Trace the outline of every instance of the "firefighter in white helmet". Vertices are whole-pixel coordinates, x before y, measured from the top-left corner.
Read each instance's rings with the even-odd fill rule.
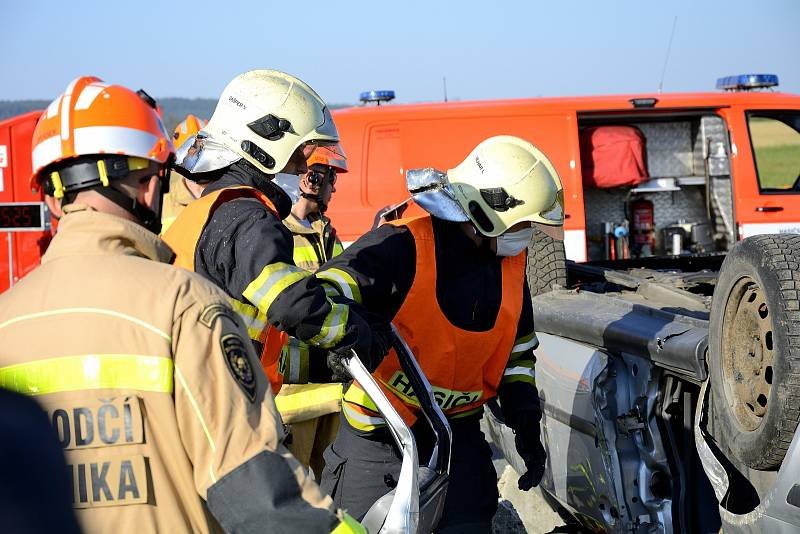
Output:
[[[518,481],[522,490],[537,485],[544,470],[545,452],[539,438],[540,409],[534,369],[536,340],[530,296],[525,277],[526,249],[536,225],[549,231],[563,226],[563,189],[556,170],[544,154],[530,143],[516,137],[498,136],[482,141],[461,164],[445,173],[431,169],[407,171],[407,185],[414,199],[430,215],[393,221],[366,234],[314,274],[315,278],[396,326],[415,355],[451,425],[453,434],[450,479],[443,516],[436,532],[489,532],[498,496],[490,449],[479,427],[483,404],[498,395],[507,424],[516,432],[516,444],[528,470]],[[343,397],[341,426],[333,445],[326,450],[321,488],[333,496],[334,502],[360,518],[377,498],[391,490],[399,476],[401,460],[383,418],[359,384],[353,382]],[[396,355],[391,351],[373,373],[414,432],[422,461],[427,461],[433,440],[425,423],[416,425],[419,409]],[[296,285],[274,310],[277,318],[303,296],[302,284]]]
[[[174,148],[152,102],[121,86],[108,84],[94,77],[80,77],[42,113],[33,135],[33,186],[41,188],[64,212],[57,232],[39,267],[0,297],[0,386],[37,397],[46,409],[66,455],[77,518],[85,532],[218,532],[224,530],[248,532],[362,532],[361,527],[333,507],[282,444],[284,432],[266,379],[243,326],[220,290],[200,277],[169,265],[174,253],[158,238],[161,187],[166,187]]]
[[[290,212],[291,200],[272,180],[278,172],[300,175],[307,172],[306,160],[317,147],[335,145],[340,139],[327,106],[313,89],[294,76],[275,70],[253,70],[235,77],[224,89],[213,115],[192,142],[187,141],[177,152],[176,165],[188,179],[204,185],[201,197],[189,204],[174,221],[163,237],[176,253],[176,265],[195,271],[222,288],[245,323],[275,392],[281,387],[284,369],[280,354],[288,333],[326,349],[355,347],[365,364],[373,370],[389,345],[382,333],[388,332],[386,324],[372,325],[345,304],[331,300],[319,283],[309,285],[309,296],[279,320],[272,317],[272,308],[286,289],[308,277],[311,273],[293,264],[293,236],[281,222]],[[304,326],[297,330],[301,318]]]

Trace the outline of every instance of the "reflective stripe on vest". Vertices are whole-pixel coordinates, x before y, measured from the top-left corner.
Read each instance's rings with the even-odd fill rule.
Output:
[[[173,362],[171,358],[141,355],[115,354],[93,354],[91,355],[68,356],[39,360],[0,368],[0,387],[28,395],[40,395],[71,391],[102,389],[124,389],[154,392],[173,393]]]
[[[494,326],[485,332],[466,331],[451,324],[435,299],[437,273],[434,235],[430,215],[415,218],[392,221],[394,225],[407,227],[414,237],[416,248],[416,274],[412,285],[393,322],[411,349],[432,387],[436,399],[448,417],[462,417],[479,411],[486,400],[495,396],[513,348],[522,307],[526,253],[502,259],[502,299]],[[410,426],[415,422],[419,405],[392,349],[373,374],[392,403]],[[354,383],[344,395],[342,410],[349,423],[358,430],[369,431],[377,427],[379,415],[358,384]]]
[[[226,202],[239,198],[255,198],[277,216],[277,209],[267,196],[257,189],[246,186],[224,188],[203,196],[189,203],[173,222],[162,237],[176,255],[174,265],[194,271],[197,245],[204,229],[216,209]],[[281,348],[287,339],[286,335],[271,327],[266,321],[266,316],[250,303],[231,298],[231,304],[247,328],[249,337],[253,340],[257,349],[262,348],[260,353],[262,365],[272,385],[273,392],[277,393],[282,383],[280,356]]]

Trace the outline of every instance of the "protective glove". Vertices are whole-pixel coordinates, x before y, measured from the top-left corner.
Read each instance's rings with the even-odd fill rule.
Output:
[[[388,323],[382,320],[376,315],[365,312],[361,307],[351,306],[349,320],[356,326],[357,336],[354,343],[337,348],[328,354],[328,365],[332,372],[335,380],[347,381],[351,378],[345,369],[342,360],[351,356],[351,349],[354,349],[360,360],[369,372],[375,371],[389,350],[393,334]]]
[[[521,490],[527,491],[539,484],[543,475],[547,456],[544,448],[540,440],[540,430],[541,412],[539,394],[535,385],[525,382],[514,382],[503,384],[498,390],[498,395],[505,424],[514,431],[516,448],[523,460],[527,471],[519,478],[518,485]]]
[[[515,444],[518,452],[525,463],[526,471],[518,480],[518,486],[520,490],[527,491],[539,484],[544,474],[545,464],[547,456],[544,448],[539,438],[538,425],[537,426],[536,432],[516,432],[515,439]]]

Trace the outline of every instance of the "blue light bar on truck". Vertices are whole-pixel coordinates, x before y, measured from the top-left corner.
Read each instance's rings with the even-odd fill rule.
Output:
[[[374,90],[360,93],[360,99],[361,103],[376,102],[379,104],[382,102],[387,102],[393,100],[395,97],[395,92],[392,90]]]
[[[716,87],[718,89],[729,91],[758,89],[776,87],[779,83],[778,76],[773,74],[744,74],[724,77],[717,80]]]

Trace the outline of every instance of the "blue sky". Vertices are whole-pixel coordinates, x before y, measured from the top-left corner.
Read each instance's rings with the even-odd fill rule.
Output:
[[[153,2],[4,0],[0,13],[3,29],[0,35],[0,99],[54,98],[73,77],[87,73],[134,88],[143,87],[154,96],[217,97],[227,82],[237,73],[254,68],[279,68],[303,78],[331,103],[357,102],[358,92],[369,89],[395,89],[400,103],[442,99],[442,77],[446,75],[449,98],[462,100],[512,97],[651,92],[658,88],[674,17],[677,23],[663,86],[665,92],[713,90],[716,78],[735,73],[766,72],[779,74],[783,91],[800,93],[800,0],[677,0],[669,1],[627,0],[471,1],[450,2],[424,1],[303,2],[295,1]]]

